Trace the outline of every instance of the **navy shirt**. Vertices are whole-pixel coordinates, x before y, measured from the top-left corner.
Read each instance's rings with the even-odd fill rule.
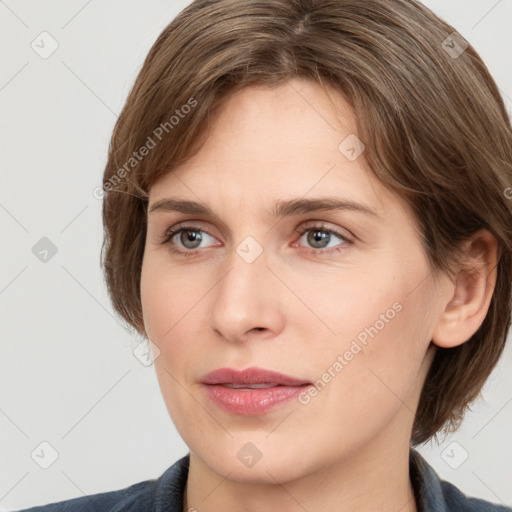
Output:
[[[183,497],[188,474],[189,453],[172,465],[157,479],[143,481],[119,490],[95,494],[31,508],[21,512],[183,512]],[[417,450],[410,449],[410,476],[419,512],[512,512],[512,508],[495,504],[482,500],[468,497],[452,484],[442,480]]]

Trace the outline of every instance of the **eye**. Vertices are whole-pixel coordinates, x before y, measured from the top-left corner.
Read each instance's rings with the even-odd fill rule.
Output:
[[[171,251],[186,254],[196,254],[196,249],[200,249],[211,245],[220,245],[213,236],[203,229],[196,226],[188,226],[178,225],[167,230],[164,235],[161,243],[164,245],[168,245]]]
[[[348,237],[334,230],[323,225],[318,225],[314,226],[303,226],[298,229],[297,232],[300,236],[298,244],[314,250],[312,252],[317,253],[337,251],[344,249],[346,245],[353,243]]]

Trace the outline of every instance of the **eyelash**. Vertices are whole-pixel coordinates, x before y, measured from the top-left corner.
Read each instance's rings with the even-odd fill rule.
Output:
[[[294,232],[299,238],[309,231],[319,231],[334,235],[344,241],[337,246],[327,249],[302,248],[308,250],[313,254],[329,254],[342,251],[349,245],[353,244],[353,240],[321,223],[312,225],[303,225],[298,228]],[[170,251],[177,254],[185,256],[193,256],[199,253],[203,249],[182,250],[177,248],[170,243],[174,236],[182,232],[187,231],[203,232],[214,238],[214,237],[208,230],[203,227],[197,226],[189,226],[179,224],[170,228],[162,235],[161,245],[168,245]]]

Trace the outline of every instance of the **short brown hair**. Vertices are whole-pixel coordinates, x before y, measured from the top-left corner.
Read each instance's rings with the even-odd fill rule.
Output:
[[[466,47],[454,29],[421,4],[411,0],[196,0],[180,13],[160,34],[147,56],[113,131],[104,177],[103,219],[105,231],[102,260],[107,286],[115,310],[129,326],[145,337],[140,295],[140,278],[146,232],[148,191],[154,182],[190,157],[200,148],[208,132],[208,122],[218,106],[235,90],[253,83],[273,87],[297,77],[333,87],[345,97],[356,113],[358,136],[365,143],[365,164],[389,188],[405,198],[414,213],[422,235],[424,249],[432,268],[450,273],[461,255],[456,251],[460,243],[481,228],[489,229],[498,242],[497,280],[487,316],[470,340],[453,348],[438,348],[423,388],[412,433],[412,444],[423,443],[444,427],[446,432],[457,429],[469,404],[475,400],[504,349],[511,316],[512,246],[512,200],[506,197],[512,183],[512,137],[510,120],[498,89],[480,57],[470,44],[460,55],[449,51]]]

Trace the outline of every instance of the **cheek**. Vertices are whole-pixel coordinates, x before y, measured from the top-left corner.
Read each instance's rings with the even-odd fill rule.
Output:
[[[336,396],[344,396],[343,402],[370,414],[375,404],[401,405],[398,397],[403,400],[412,393],[422,361],[429,345],[434,318],[430,307],[432,294],[429,280],[424,279],[428,272],[428,266],[420,267],[416,262],[416,266],[394,268],[390,265],[384,266],[390,271],[350,277],[340,285],[327,281],[321,292],[309,297],[312,305],[316,299],[317,310],[323,312],[322,319],[336,334],[316,337],[314,352],[309,346],[309,357],[315,367],[316,375],[321,381],[320,385],[329,380],[334,383],[325,386],[327,392],[321,391],[327,400],[337,401]],[[308,353],[306,345],[303,352]]]
[[[187,322],[189,313],[194,310],[207,289],[209,281],[198,275],[192,274],[184,269],[169,267],[167,262],[155,257],[149,257],[144,259],[142,268],[140,289],[142,310],[146,332],[151,340],[160,346],[159,342],[165,342],[172,337],[179,326]]]
[[[164,263],[155,258],[144,261],[141,276],[141,302],[145,328],[149,338],[159,349],[159,355],[154,363],[164,396],[180,392],[180,384],[184,385],[197,377],[194,363],[204,360],[206,337],[205,326],[206,310],[209,298],[206,293],[211,286],[209,279],[174,268],[166,268]],[[173,401],[166,400],[168,404]]]
[[[336,335],[335,344],[339,350],[349,349],[352,341],[357,340],[361,346],[370,348],[365,352],[374,353],[369,349],[383,347],[393,350],[403,351],[404,343],[408,346],[422,338],[421,333],[426,329],[433,318],[428,306],[432,304],[433,290],[429,276],[431,271],[419,244],[411,242],[411,234],[408,247],[399,249],[399,241],[390,241],[388,246],[367,254],[363,254],[348,268],[340,268],[338,272],[316,276],[318,280],[316,290],[312,293],[314,285],[312,278],[304,276],[296,282],[305,281],[309,284],[309,293],[305,288],[304,293],[312,307]],[[332,338],[326,341],[326,347],[333,342]]]

